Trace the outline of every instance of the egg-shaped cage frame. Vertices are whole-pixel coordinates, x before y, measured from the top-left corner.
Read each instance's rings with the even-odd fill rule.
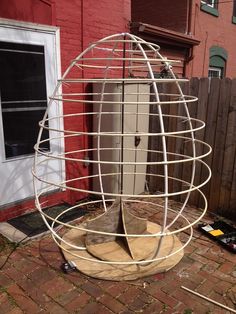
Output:
[[[104,38],[92,44],[76,58],[72,62],[58,83],[48,105],[48,109],[40,123],[40,130],[35,149],[35,158],[33,170],[36,205],[54,240],[61,249],[67,260],[72,262],[82,272],[91,276],[110,280],[124,280],[135,279],[172,268],[182,259],[184,247],[191,241],[194,226],[203,216],[207,209],[207,201],[200,188],[209,181],[211,174],[209,167],[202,159],[212,152],[210,146],[197,138],[196,133],[204,128],[204,122],[190,116],[188,107],[196,105],[197,98],[184,93],[189,80],[175,76],[173,69],[179,65],[179,61],[167,59],[160,54],[160,47],[129,33],[121,33]],[[68,192],[75,200],[74,204],[70,205],[56,216],[44,211],[46,195],[57,191]],[[92,205],[96,206],[98,214],[83,221],[64,222],[63,216],[74,210],[79,211]],[[193,216],[188,209],[188,203],[194,193],[201,198],[202,208]],[[51,116],[51,107],[63,107],[63,114]],[[200,168],[205,175],[202,181],[196,180],[196,173]],[[81,202],[75,202],[79,198],[83,198]],[[63,231],[56,226],[63,226]],[[180,201],[177,206],[176,199]]]

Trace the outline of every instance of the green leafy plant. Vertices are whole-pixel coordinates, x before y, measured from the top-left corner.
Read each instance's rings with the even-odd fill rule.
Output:
[[[185,309],[183,313],[184,314],[192,314],[193,312],[193,310],[191,309]]]
[[[166,304],[163,304],[163,310],[164,312],[167,311],[168,307]]]

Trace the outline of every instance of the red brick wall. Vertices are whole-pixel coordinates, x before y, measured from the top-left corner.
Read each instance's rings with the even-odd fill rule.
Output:
[[[216,17],[205,12],[200,10],[200,0],[196,0],[193,7],[192,18],[192,32],[195,37],[201,41],[200,45],[195,47],[193,53],[194,58],[189,68],[189,76],[197,76],[199,77],[208,75],[209,57],[209,51],[210,47],[215,46],[219,46],[225,49],[228,53],[228,58],[226,66],[226,76],[231,78],[236,77],[236,60],[235,56],[236,42],[236,24],[232,24],[233,1],[219,1],[218,8],[219,15],[220,16]]]
[[[36,1],[28,0],[0,0],[0,17],[5,18],[18,20],[28,22],[39,23],[43,24],[52,25],[54,18],[54,5],[48,0],[40,0]]]
[[[147,1],[141,0],[132,0],[132,22],[141,22],[154,25],[165,28],[184,33],[186,32],[191,33],[196,39],[200,40],[200,45],[194,47],[192,61],[187,65],[186,72],[187,76],[197,76],[199,77],[208,75],[209,59],[209,49],[213,46],[218,46],[224,48],[228,53],[228,59],[226,65],[226,76],[231,78],[236,77],[236,60],[235,56],[236,38],[235,34],[236,30],[236,24],[232,24],[233,5],[233,1],[219,1],[218,8],[219,16],[217,17],[205,12],[200,9],[200,0],[181,0],[177,1],[169,0],[151,0]],[[191,16],[189,16],[188,8],[191,4],[191,10],[190,8]]]
[[[40,23],[50,25],[54,25],[60,28],[61,59],[62,73],[66,70],[72,60],[86,48],[92,42],[114,33],[127,32],[130,19],[130,0],[102,0],[98,1],[90,0],[58,0],[54,1],[46,0],[0,0],[0,17],[5,18],[29,22]],[[29,201],[18,205],[11,209],[7,208],[0,210],[0,220],[6,220],[33,208],[33,201]],[[89,170],[83,166],[73,165],[68,162],[66,166],[67,174],[67,179],[73,178],[74,174],[84,174]],[[69,120],[65,121],[65,127],[75,130],[87,127],[84,119],[80,118],[74,118]],[[87,143],[85,138],[74,140],[67,140],[65,144],[65,150],[69,151],[78,146],[85,144],[80,141]],[[70,193],[65,196],[61,193],[58,197],[58,203],[63,199],[72,203],[84,195],[80,194]],[[74,106],[68,103],[64,105],[64,113],[72,113],[78,110],[78,106]],[[82,185],[85,187],[88,183],[83,181]],[[55,204],[55,196],[51,203]]]
[[[102,0],[104,1],[80,0],[69,1],[63,0],[58,0],[56,3],[56,25],[60,27],[61,37],[62,72],[64,72],[68,66],[71,60],[75,58],[79,54],[93,42],[111,34],[123,32],[128,30],[128,24],[130,17],[129,1],[125,0],[121,1],[116,1]],[[67,180],[79,175],[81,176],[85,175],[89,169],[72,162],[67,162],[66,166]],[[85,119],[76,117],[77,118],[66,119],[64,123],[65,129],[69,129],[75,131],[87,128]],[[75,150],[79,147],[84,147],[87,143],[87,138],[83,137],[75,138],[67,139],[65,147],[66,151]],[[64,114],[78,112],[78,104],[74,105],[70,103],[64,103]],[[72,203],[76,200],[84,196],[84,194],[72,192],[68,195],[68,201]],[[73,187],[87,188],[88,182],[83,181],[79,183],[73,183]],[[72,157],[77,158],[74,154]]]
[[[187,18],[188,10],[188,5],[187,7],[188,0],[180,0],[176,1],[170,0],[150,0],[146,1],[142,0],[132,0],[132,22],[141,22],[165,28],[179,32],[185,33],[187,29],[187,24],[188,16]]]

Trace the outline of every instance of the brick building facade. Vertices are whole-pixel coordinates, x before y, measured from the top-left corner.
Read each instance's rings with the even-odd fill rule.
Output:
[[[181,75],[189,77],[198,76],[196,77],[209,76],[226,76],[231,78],[236,76],[236,60],[235,55],[236,39],[235,35],[236,25],[236,1],[194,0],[184,0],[180,1],[162,0],[157,1],[150,0],[144,5],[142,0],[132,0],[132,25],[133,31],[141,36],[150,40],[155,41],[161,45],[163,54],[172,57],[178,57],[182,62],[182,67],[177,68],[176,72]]]

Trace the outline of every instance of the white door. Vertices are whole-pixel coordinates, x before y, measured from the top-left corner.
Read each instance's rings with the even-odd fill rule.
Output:
[[[34,195],[31,170],[33,162],[34,152],[33,147],[36,142],[39,129],[38,123],[42,118],[45,112],[47,106],[48,98],[53,92],[56,85],[58,76],[60,72],[60,66],[58,50],[59,49],[58,38],[58,29],[49,27],[47,28],[28,23],[16,23],[9,25],[9,21],[4,20],[0,20],[0,135],[0,206],[17,202],[28,198]],[[60,161],[51,161],[50,167],[52,168],[50,181],[62,181],[63,166]],[[45,144],[45,149],[51,151],[58,150],[58,154],[62,149],[62,142],[58,141],[57,145]],[[50,116],[60,114],[60,109],[54,103],[49,113]],[[59,128],[58,119],[51,127]],[[45,132],[45,138],[49,136]]]

